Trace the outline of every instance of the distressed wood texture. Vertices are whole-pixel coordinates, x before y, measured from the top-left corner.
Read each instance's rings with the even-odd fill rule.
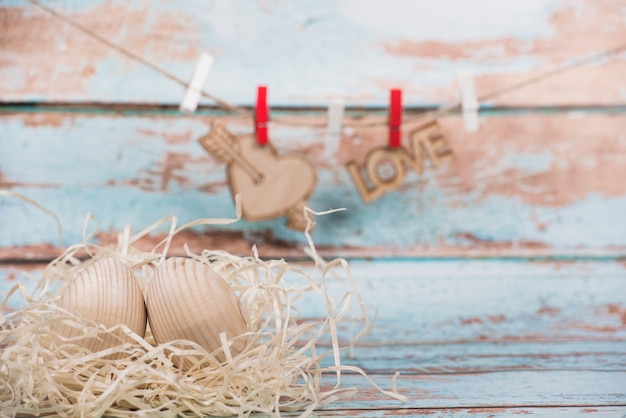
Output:
[[[273,1],[195,1],[121,2],[110,0],[42,1],[75,21],[159,65],[184,81],[189,79],[201,51],[208,51],[218,57],[207,88],[218,96],[235,103],[252,103],[256,86],[265,82],[269,87],[271,103],[289,105],[326,105],[331,97],[343,96],[349,104],[386,104],[389,87],[403,87],[406,105],[420,105],[455,101],[457,97],[456,73],[465,69],[476,75],[478,95],[495,91],[590,54],[617,47],[626,37],[624,6],[620,0],[511,0],[504,2],[497,0],[448,0],[438,8],[429,0],[410,1],[396,0],[383,2],[354,0],[289,2]],[[6,0],[0,4],[2,77],[0,81],[0,98],[4,101],[76,101],[178,103],[184,94],[181,86],[123,56],[23,0]],[[584,67],[520,91],[492,99],[490,105],[608,105],[624,103],[626,62],[623,54]]]
[[[350,128],[337,143],[327,143],[324,128],[273,126],[270,137],[279,154],[304,153],[318,169],[318,185],[309,200],[310,207],[318,211],[344,207],[347,211],[318,217],[313,238],[322,253],[346,256],[389,256],[582,255],[617,256],[626,254],[626,165],[623,158],[626,153],[626,114],[525,114],[484,116],[481,131],[467,134],[458,115],[440,120],[442,131],[454,153],[454,160],[436,168],[425,158],[422,176],[410,169],[400,188],[364,205],[344,165],[350,159],[362,164],[368,150],[386,144],[386,127]],[[219,120],[235,133],[250,133],[250,120],[206,114],[190,117],[162,114],[123,115],[64,111],[42,113],[35,110],[31,113],[4,111],[0,116],[0,186],[34,199],[59,216],[64,230],[63,246],[81,241],[83,219],[90,212],[101,222],[98,238],[103,242],[111,242],[126,223],[137,231],[166,216],[174,214],[183,222],[206,217],[234,217],[234,206],[227,184],[227,167],[204,150],[197,139],[207,133],[210,120]],[[222,228],[199,229],[182,236],[173,249],[180,252],[183,240],[196,250],[219,247],[237,253],[249,253],[252,242],[258,244],[261,255],[302,256],[303,234],[286,228],[284,218],[263,222],[241,222]],[[16,198],[2,197],[0,201],[0,257],[4,259],[45,258],[58,253],[60,243],[55,220]],[[290,114],[289,120],[324,123],[324,116]],[[146,240],[146,248],[159,241],[167,229],[163,228]],[[363,120],[377,120],[374,114]]]
[[[464,70],[474,74],[478,96],[501,90],[587,56],[622,47],[626,38],[626,5],[623,0],[448,0],[435,4],[429,0],[252,1],[239,0],[41,1],[187,82],[202,51],[217,56],[205,90],[229,102],[252,107],[257,84],[268,85],[272,122],[268,138],[279,154],[302,153],[317,169],[317,186],[307,201],[313,210],[348,209],[318,218],[312,237],[321,255],[349,257],[366,306],[377,311],[377,327],[350,352],[343,353],[342,364],[362,367],[384,389],[390,388],[395,370],[400,371],[398,390],[410,399],[405,405],[385,396],[357,374],[343,374],[342,384],[361,388],[357,396],[314,412],[318,416],[508,416],[512,415],[625,417],[626,411],[626,165],[626,52],[622,52],[482,102],[479,132],[466,132],[458,112],[438,119],[454,158],[438,167],[425,157],[421,175],[411,166],[398,189],[364,204],[345,166],[352,160],[361,166],[369,152],[388,143],[386,107],[390,88],[402,88],[405,107],[403,137],[405,146],[421,109],[438,107],[458,101],[457,73]],[[238,135],[252,133],[253,120],[213,109],[211,100],[201,100],[201,109],[191,116],[176,111],[185,88],[102,44],[24,0],[6,0],[0,3],[0,190],[26,195],[58,216],[64,234],[60,238],[54,218],[14,196],[0,196],[0,294],[18,282],[33,287],[23,272],[34,275],[66,246],[82,241],[84,218],[91,212],[100,223],[93,240],[111,245],[126,224],[136,232],[171,214],[180,224],[200,218],[234,218],[226,165],[204,150],[199,140],[216,120]],[[261,256],[303,258],[306,238],[279,219],[195,228],[176,236],[169,254],[182,254],[186,243],[193,252],[208,248],[249,255],[255,243]],[[340,135],[327,136],[325,105],[338,96],[349,106]],[[318,300],[301,299],[304,318],[327,316]],[[137,243],[148,250],[161,241],[170,225],[163,225]],[[347,339],[361,324],[351,322],[340,330]],[[331,291],[341,293],[341,284],[333,282]],[[94,231],[96,222],[89,222],[86,232]],[[335,376],[328,374],[326,384],[333,385]]]
[[[355,261],[350,265],[367,308],[378,315],[372,333],[357,343],[354,350],[343,352],[342,364],[361,367],[382,389],[390,389],[394,372],[400,372],[397,384],[398,391],[408,397],[408,403],[401,403],[380,393],[363,377],[350,373],[342,374],[342,386],[360,388],[356,395],[316,411],[318,416],[411,416],[433,414],[439,416],[503,416],[522,414],[557,417],[590,416],[623,417],[626,413],[626,268],[621,262],[540,262],[459,260],[455,261]],[[305,318],[318,318],[327,314],[319,295],[309,295],[296,303]],[[0,270],[0,283],[29,282],[20,272],[21,265],[4,265]],[[363,324],[347,322],[339,330],[342,341],[349,339]],[[332,295],[339,296],[345,291],[346,284],[338,280],[331,280],[328,287]],[[42,265],[33,264],[27,273],[36,277]],[[334,385],[336,377],[329,373],[325,384]],[[287,275],[284,280],[289,284],[297,278]]]

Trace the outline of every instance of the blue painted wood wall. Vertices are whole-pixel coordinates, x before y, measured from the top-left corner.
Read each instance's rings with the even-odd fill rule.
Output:
[[[377,327],[341,362],[364,368],[380,386],[388,388],[396,370],[402,371],[397,387],[410,400],[403,405],[378,392],[357,375],[345,375],[342,382],[362,389],[356,397],[315,411],[316,416],[484,416],[520,414],[547,416],[623,416],[626,412],[626,263],[626,49],[555,76],[481,102],[480,130],[468,133],[458,112],[440,117],[441,129],[453,151],[454,161],[437,168],[427,164],[422,175],[411,171],[400,188],[371,203],[363,203],[344,166],[350,160],[362,161],[369,150],[387,144],[386,109],[389,88],[403,88],[406,120],[413,120],[422,112],[458,101],[457,72],[470,71],[475,77],[477,94],[484,96],[626,43],[626,3],[622,0],[421,0],[255,1],[233,0],[40,0],[44,4],[153,63],[182,80],[189,80],[199,55],[206,50],[217,58],[205,90],[236,105],[252,107],[257,85],[267,84],[274,123],[270,128],[270,140],[280,153],[303,153],[318,167],[318,185],[308,202],[315,211],[346,207],[346,211],[318,217],[313,239],[324,257],[348,256],[367,308],[378,311]],[[220,110],[205,98],[193,116],[177,111],[185,88],[114,50],[25,0],[0,1],[0,191],[26,195],[59,217],[64,234],[61,240],[54,219],[21,199],[0,194],[0,295],[18,282],[30,287],[48,261],[68,245],[81,241],[84,218],[91,212],[99,222],[98,243],[112,244],[125,224],[137,231],[166,216],[176,215],[181,223],[205,217],[232,217],[235,213],[224,166],[197,143],[212,121],[220,121],[236,134],[252,133],[252,120]],[[255,243],[262,257],[303,257],[304,235],[286,228],[284,219],[197,228],[176,237],[171,253],[212,248],[247,255]],[[333,98],[343,98],[348,108],[340,139],[328,140],[325,108]],[[304,298],[300,307],[305,318],[327,316],[324,306]],[[165,236],[164,226],[138,244],[149,250]],[[404,141],[415,124],[404,126]]]
[[[362,161],[368,150],[387,143],[386,127],[346,127],[338,141],[327,142],[324,108],[335,96],[362,110],[347,113],[345,122],[384,121],[389,87],[403,88],[407,119],[420,109],[453,103],[458,99],[457,72],[466,70],[475,75],[478,95],[496,91],[588,55],[618,46],[626,31],[623,7],[619,1],[485,0],[471,2],[449,1],[447,7],[433,8],[430,2],[325,1],[321,2],[242,1],[126,2],[94,0],[44,2],[68,17],[149,60],[183,80],[189,80],[199,54],[207,50],[217,58],[205,90],[237,105],[253,105],[256,85],[268,84],[272,116],[285,118],[297,126],[273,125],[269,137],[280,153],[304,152],[319,169],[319,183],[309,202],[314,211],[343,207],[348,211],[319,218],[314,239],[324,253],[366,256],[563,255],[622,255],[626,252],[626,179],[625,53],[620,53],[482,103],[480,131],[466,132],[458,113],[439,120],[456,159],[440,168],[427,167],[423,175],[410,174],[401,188],[370,204],[363,204],[343,165],[352,158]],[[219,119],[237,134],[251,132],[253,121],[206,107],[189,117],[175,110],[184,93],[183,87],[77,30],[27,1],[2,2],[0,101],[0,187],[31,197],[61,218],[65,241],[59,242],[55,222],[38,210],[14,198],[0,197],[0,258],[48,257],[63,246],[80,240],[83,218],[90,212],[102,223],[99,238],[105,242],[127,223],[137,230],[171,213],[186,221],[202,217],[231,217],[234,212],[224,165],[205,152],[197,142],[212,120]],[[225,248],[244,248],[256,242],[266,254],[300,255],[301,234],[288,230],[281,219],[262,223],[241,222],[227,228],[232,233],[219,236]],[[215,227],[186,238],[201,246],[216,241]]]

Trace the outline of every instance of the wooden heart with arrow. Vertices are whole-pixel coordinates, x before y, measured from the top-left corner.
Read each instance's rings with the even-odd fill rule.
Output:
[[[287,227],[304,231],[308,223],[304,215],[304,208],[316,185],[317,177],[315,166],[305,157],[296,153],[279,156],[274,147],[269,144],[260,146],[253,135],[236,136],[227,130],[225,126],[216,122],[211,122],[210,132],[199,140],[202,146],[217,159],[227,164],[228,184],[233,196],[241,194],[242,218],[251,221],[264,221],[283,216],[287,216]]]

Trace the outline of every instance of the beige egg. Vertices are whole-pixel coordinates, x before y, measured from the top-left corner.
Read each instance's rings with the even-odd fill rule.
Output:
[[[108,328],[121,324],[125,325],[131,330],[140,336],[144,336],[147,324],[147,317],[143,293],[131,269],[122,261],[112,258],[105,258],[95,262],[87,267],[75,277],[62,294],[58,304],[67,311],[82,319],[95,322]],[[120,345],[122,341],[133,342],[130,337],[120,331],[112,335],[102,332],[96,337],[87,337],[79,339],[76,343],[94,352]],[[53,329],[60,335],[69,338],[80,336],[82,332],[79,328],[69,325],[65,321],[56,324]],[[115,354],[108,358],[120,358],[123,354]]]
[[[200,345],[209,352],[213,352],[221,347],[220,333],[224,332],[229,339],[241,336],[247,332],[247,325],[242,312],[240,303],[234,291],[226,281],[209,266],[193,259],[178,257],[172,257],[159,266],[148,288],[146,299],[150,328],[156,341],[160,344],[178,339],[192,341]],[[229,349],[233,356],[243,351],[246,344],[246,337],[234,339]],[[215,356],[221,361],[225,360],[222,352],[216,351]]]

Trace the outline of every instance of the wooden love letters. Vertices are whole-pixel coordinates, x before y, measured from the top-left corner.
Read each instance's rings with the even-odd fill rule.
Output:
[[[308,225],[303,211],[308,198],[314,190],[317,180],[317,173],[312,163],[302,155],[292,154],[279,156],[271,144],[259,145],[252,134],[238,137],[230,132],[220,123],[212,122],[210,132],[199,140],[202,146],[217,159],[227,164],[228,183],[233,196],[241,194],[242,218],[251,221],[262,221],[287,216],[287,227],[294,229],[304,231]]]
[[[354,161],[348,161],[346,167],[363,201],[367,203],[377,199],[386,193],[397,189],[403,183],[407,169],[411,168],[419,174],[423,173],[424,166],[423,162],[426,155],[436,167],[452,159],[452,152],[448,146],[436,120],[434,120],[421,126],[409,134],[409,150],[403,147],[381,147],[369,151],[365,159],[363,168]],[[388,169],[386,174],[382,171],[383,167]]]

